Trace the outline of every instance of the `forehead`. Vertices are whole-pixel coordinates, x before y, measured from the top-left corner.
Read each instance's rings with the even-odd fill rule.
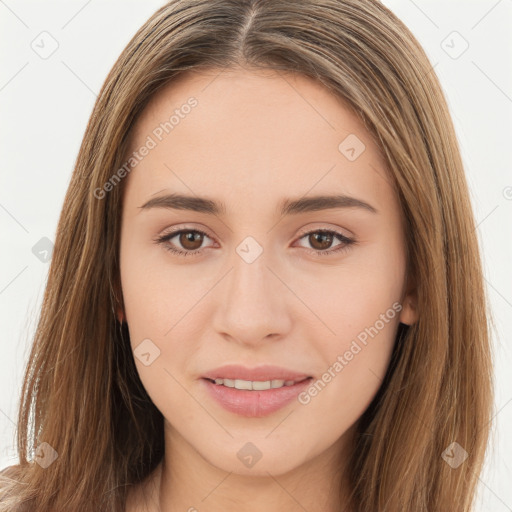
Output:
[[[310,135],[313,130],[324,132],[330,130],[338,135],[354,133],[363,138],[371,138],[361,120],[353,111],[344,99],[335,94],[318,81],[301,74],[271,70],[248,70],[236,68],[234,69],[204,69],[183,72],[156,92],[140,116],[133,130],[135,138],[145,136],[158,123],[169,119],[170,115],[193,98],[197,100],[198,108],[193,109],[194,118],[201,117],[201,124],[205,130],[210,128],[212,124],[219,125],[229,122],[232,127],[239,126],[262,128],[259,140],[265,140],[265,132],[275,132],[274,126],[286,126],[286,133],[295,134],[306,131]],[[379,151],[373,141],[368,141],[372,151]],[[173,130],[173,136],[184,128]]]
[[[265,70],[227,70],[211,69],[184,73],[158,91],[139,117],[132,133],[130,152],[135,151],[151,139],[155,145],[130,174],[129,181],[136,183],[137,197],[147,196],[165,188],[176,187],[183,192],[212,195],[211,191],[224,191],[223,199],[227,204],[231,192],[234,201],[240,202],[240,191],[247,197],[251,192],[270,197],[274,191],[278,195],[301,196],[313,189],[315,193],[326,193],[341,186],[348,193],[365,191],[365,196],[378,195],[389,181],[380,149],[360,119],[344,101],[318,82],[302,75]]]

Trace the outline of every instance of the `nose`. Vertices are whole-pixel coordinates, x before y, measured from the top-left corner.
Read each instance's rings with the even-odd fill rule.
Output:
[[[226,339],[247,345],[258,345],[270,338],[274,340],[284,336],[291,329],[291,322],[289,306],[291,292],[279,276],[279,269],[268,261],[264,252],[252,262],[247,261],[237,253],[233,256],[231,268],[223,280],[224,284],[218,287],[213,325],[217,333]]]

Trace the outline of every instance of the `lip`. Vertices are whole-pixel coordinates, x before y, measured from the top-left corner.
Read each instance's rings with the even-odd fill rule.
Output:
[[[247,417],[256,418],[266,416],[279,410],[294,401],[299,393],[310,384],[312,377],[305,374],[296,372],[282,367],[267,365],[254,368],[248,368],[236,365],[227,365],[206,373],[200,380],[208,393],[217,403],[230,412]],[[217,384],[213,381],[217,378],[266,381],[271,380],[291,380],[298,381],[294,385],[277,388],[271,388],[267,390],[241,390]]]
[[[270,365],[264,365],[253,368],[249,368],[238,365],[226,365],[210,371],[201,376],[204,378],[214,380],[217,378],[228,379],[237,379],[255,381],[282,380],[290,380],[299,381],[311,376],[310,375],[293,371],[282,367]]]
[[[273,413],[287,405],[291,402],[295,401],[296,397],[303,389],[309,385],[312,379],[308,378],[291,386],[286,386],[259,391],[251,390],[240,390],[217,384],[203,377],[201,381],[212,398],[225,409],[231,412],[242,416],[254,418],[266,416]]]

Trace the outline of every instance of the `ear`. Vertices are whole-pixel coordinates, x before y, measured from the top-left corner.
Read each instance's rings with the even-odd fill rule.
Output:
[[[124,312],[122,308],[118,305],[116,308],[116,315],[119,322],[119,323],[123,323],[125,320]]]
[[[406,286],[406,290],[404,294],[403,300],[401,301],[402,307],[399,320],[402,323],[406,325],[411,325],[417,322],[418,318],[417,295],[417,289],[416,284],[414,280],[410,280]]]
[[[125,320],[125,316],[123,307],[122,294],[121,288],[118,280],[116,280],[113,286],[114,297],[115,303],[116,316],[120,324]]]

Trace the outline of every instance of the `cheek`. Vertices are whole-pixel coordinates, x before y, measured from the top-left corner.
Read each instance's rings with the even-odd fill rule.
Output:
[[[186,293],[179,281],[179,273],[162,264],[161,259],[165,255],[163,250],[156,250],[152,242],[137,237],[128,230],[122,236],[120,252],[120,264],[122,289],[126,320],[133,335],[132,342],[136,342],[140,337],[160,338],[172,327],[183,299],[182,294]]]
[[[166,262],[164,250],[157,251],[145,249],[128,235],[123,239],[121,247],[121,279],[125,317],[128,327],[134,358],[142,383],[157,406],[160,398],[178,403],[183,399],[182,389],[173,377],[181,380],[178,375],[193,357],[197,349],[196,343],[201,339],[199,329],[205,322],[198,321],[197,316],[201,309],[197,304],[206,291],[204,282],[188,278],[179,267],[173,267]]]
[[[361,415],[370,403],[381,384],[390,362],[399,322],[401,307],[400,302],[404,267],[403,252],[374,251],[366,258],[361,252],[356,263],[329,270],[329,278],[320,275],[320,279],[305,283],[301,293],[311,301],[308,305],[316,312],[328,330],[321,326],[325,336],[315,335],[316,351],[321,354],[324,368],[320,370],[317,381],[305,393],[303,403],[311,402],[326,410],[334,422],[340,425]],[[343,404],[343,407],[333,407],[333,404]]]
[[[168,270],[166,276],[161,273],[166,270],[157,265],[152,265],[143,259],[144,255],[126,246],[121,251],[121,277],[125,315],[136,367],[142,384],[155,406],[170,420],[175,421],[188,412],[190,407],[190,397],[183,387],[184,382],[181,373],[193,356],[195,349],[192,342],[200,337],[191,335],[191,325],[186,314],[189,309],[188,300],[180,294],[181,285],[178,275],[174,281]]]
[[[321,342],[331,353],[342,350],[361,334],[360,339],[364,339],[364,330],[376,325],[379,332],[379,339],[392,342],[394,330],[398,324],[398,313],[401,308],[399,303],[404,280],[404,260],[401,252],[382,251],[379,258],[377,250],[368,250],[366,254],[362,251],[335,267],[324,267],[311,276],[303,275],[295,288],[297,293],[317,316],[316,322],[325,334]],[[305,313],[305,319],[312,316]]]
[[[305,390],[299,401],[312,411],[321,411],[326,424],[335,425],[341,434],[352,426],[368,407],[382,383],[390,362],[398,325],[398,312],[393,308],[389,308],[379,320],[366,321],[363,315],[353,321],[352,327],[344,329],[343,325],[339,325],[338,336],[334,342],[327,344],[319,342],[318,347],[325,364],[324,371],[318,375],[315,381]]]

